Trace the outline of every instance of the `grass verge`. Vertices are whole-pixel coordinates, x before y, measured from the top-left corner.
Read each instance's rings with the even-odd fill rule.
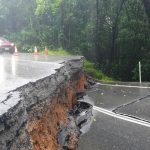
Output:
[[[112,82],[115,81],[111,78],[105,75],[102,71],[95,67],[94,63],[91,62],[86,60],[84,64],[84,70],[87,74],[96,79],[102,82]],[[65,55],[63,56],[71,55],[70,53],[63,49],[59,49],[57,50],[48,50],[48,54],[51,55]],[[43,54],[45,52],[43,51],[39,52]]]
[[[84,64],[84,70],[87,74],[100,81],[105,82],[111,82],[115,81],[111,78],[107,76],[103,73],[102,72],[101,70],[100,70],[95,67],[94,63],[91,62],[86,60]]]
[[[69,55],[71,54],[67,51],[63,49],[51,50],[49,48],[48,53],[48,55]],[[44,50],[39,52],[42,54],[44,54]]]

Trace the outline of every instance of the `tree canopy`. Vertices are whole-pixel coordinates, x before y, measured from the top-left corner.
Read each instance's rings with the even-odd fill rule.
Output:
[[[108,75],[120,80],[127,81],[136,81],[138,78],[138,62],[142,61],[143,80],[150,81],[150,65],[149,61],[150,55],[150,0],[14,0],[8,1],[4,0],[0,0],[0,36],[3,36],[17,43],[21,50],[25,52],[31,47],[36,46],[42,47],[46,46],[53,49],[61,48],[65,49],[74,54],[82,54],[89,60],[93,61],[98,68]]]

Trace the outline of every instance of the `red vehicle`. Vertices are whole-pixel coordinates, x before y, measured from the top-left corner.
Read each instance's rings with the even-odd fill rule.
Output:
[[[8,40],[2,37],[0,37],[0,53],[1,53],[5,52],[14,53],[15,49],[15,44],[12,42],[11,42]]]

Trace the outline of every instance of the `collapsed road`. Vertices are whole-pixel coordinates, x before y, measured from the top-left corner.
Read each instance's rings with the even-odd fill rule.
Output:
[[[92,150],[143,150],[149,150],[150,144],[150,91],[149,83],[141,86],[135,83],[121,83],[118,85],[105,84],[99,83],[95,85],[92,79],[88,79],[88,84],[82,69],[84,57],[78,56],[34,56],[30,54],[21,54],[18,56],[4,55],[0,57],[0,83],[1,87],[0,92],[0,150],[57,150],[61,149],[68,150]],[[89,82],[94,87],[84,93],[85,89],[88,85]]]
[[[49,150],[68,149],[72,150],[76,149],[79,136],[81,133],[81,129],[83,125],[88,121],[88,117],[92,114],[92,105],[86,103],[81,101],[77,101],[84,91],[86,84],[85,76],[82,69],[83,65],[84,58],[80,56],[43,56],[45,55],[34,56],[30,54],[19,54],[19,56],[4,55],[0,56],[0,83],[1,87],[0,90],[0,150]]]

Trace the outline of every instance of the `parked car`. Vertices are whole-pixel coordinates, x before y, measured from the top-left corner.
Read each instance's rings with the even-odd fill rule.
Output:
[[[15,44],[12,42],[2,37],[0,37],[0,53],[6,52],[13,53],[14,53],[15,49]]]

